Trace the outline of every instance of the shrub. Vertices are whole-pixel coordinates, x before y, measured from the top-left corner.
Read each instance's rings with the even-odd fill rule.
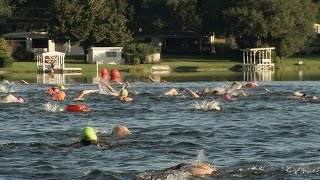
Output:
[[[231,47],[229,47],[231,46],[227,44],[217,43],[218,44],[214,44],[215,50],[217,54],[224,56],[230,55],[230,54],[232,51]]]
[[[143,64],[147,63],[147,59],[148,55],[149,55],[161,52],[160,51],[160,49],[151,45],[143,43],[131,43],[133,44],[129,44],[123,48],[123,52],[122,54],[125,59],[125,62],[129,64]]]
[[[14,60],[13,59],[9,53],[2,49],[0,49],[0,66],[1,68],[5,68],[9,67],[13,64]]]
[[[0,39],[0,51],[1,49],[7,52],[11,55],[13,51],[13,44],[7,42],[5,39],[1,38]]]
[[[34,59],[34,53],[32,52],[27,51],[25,47],[21,46],[18,46],[14,51],[12,54],[12,57],[17,61],[33,61]]]

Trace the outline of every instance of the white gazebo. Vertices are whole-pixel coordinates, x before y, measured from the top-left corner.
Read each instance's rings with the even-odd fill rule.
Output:
[[[60,52],[56,51],[52,51],[48,52],[36,55],[37,63],[37,70],[41,72],[49,72],[51,69],[52,68],[55,70],[61,71],[63,70],[65,65],[64,62],[65,57],[65,53]]]
[[[51,51],[49,52],[48,52],[36,55],[37,63],[37,71],[45,73],[46,72],[50,72],[51,68],[56,72],[60,73],[64,73],[66,71],[80,71],[83,69],[81,68],[66,68],[65,65],[65,53],[60,52],[56,51]]]
[[[266,69],[273,70],[274,68],[274,63],[272,63],[272,50],[276,48],[274,47],[270,47],[266,48],[255,48],[241,49],[241,50],[243,53],[243,67],[248,70],[252,70]]]

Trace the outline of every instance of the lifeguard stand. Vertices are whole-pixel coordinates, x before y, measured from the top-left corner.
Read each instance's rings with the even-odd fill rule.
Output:
[[[36,57],[37,61],[37,71],[40,72],[44,72],[42,73],[49,72],[52,67],[55,71],[62,72],[65,67],[65,62],[64,64],[65,57],[65,53],[60,52],[56,51],[50,51],[52,52],[48,52],[40,54],[39,53]]]

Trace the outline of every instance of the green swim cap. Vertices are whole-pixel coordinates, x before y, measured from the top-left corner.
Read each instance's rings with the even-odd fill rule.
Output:
[[[87,126],[83,128],[81,132],[80,137],[81,141],[93,141],[97,140],[97,136],[95,131],[92,127],[88,126]]]
[[[124,97],[128,96],[128,91],[125,89],[121,89],[119,93],[119,96],[126,96]]]

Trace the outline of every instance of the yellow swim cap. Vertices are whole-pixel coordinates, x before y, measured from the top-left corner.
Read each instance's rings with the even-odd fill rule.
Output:
[[[80,137],[81,141],[95,141],[97,140],[97,136],[95,131],[92,127],[88,126],[87,126],[83,128],[81,132]]]
[[[124,96],[124,97],[128,96],[128,91],[125,89],[121,89],[119,93],[119,96]]]
[[[64,85],[60,85],[60,90],[65,90],[65,86]]]

